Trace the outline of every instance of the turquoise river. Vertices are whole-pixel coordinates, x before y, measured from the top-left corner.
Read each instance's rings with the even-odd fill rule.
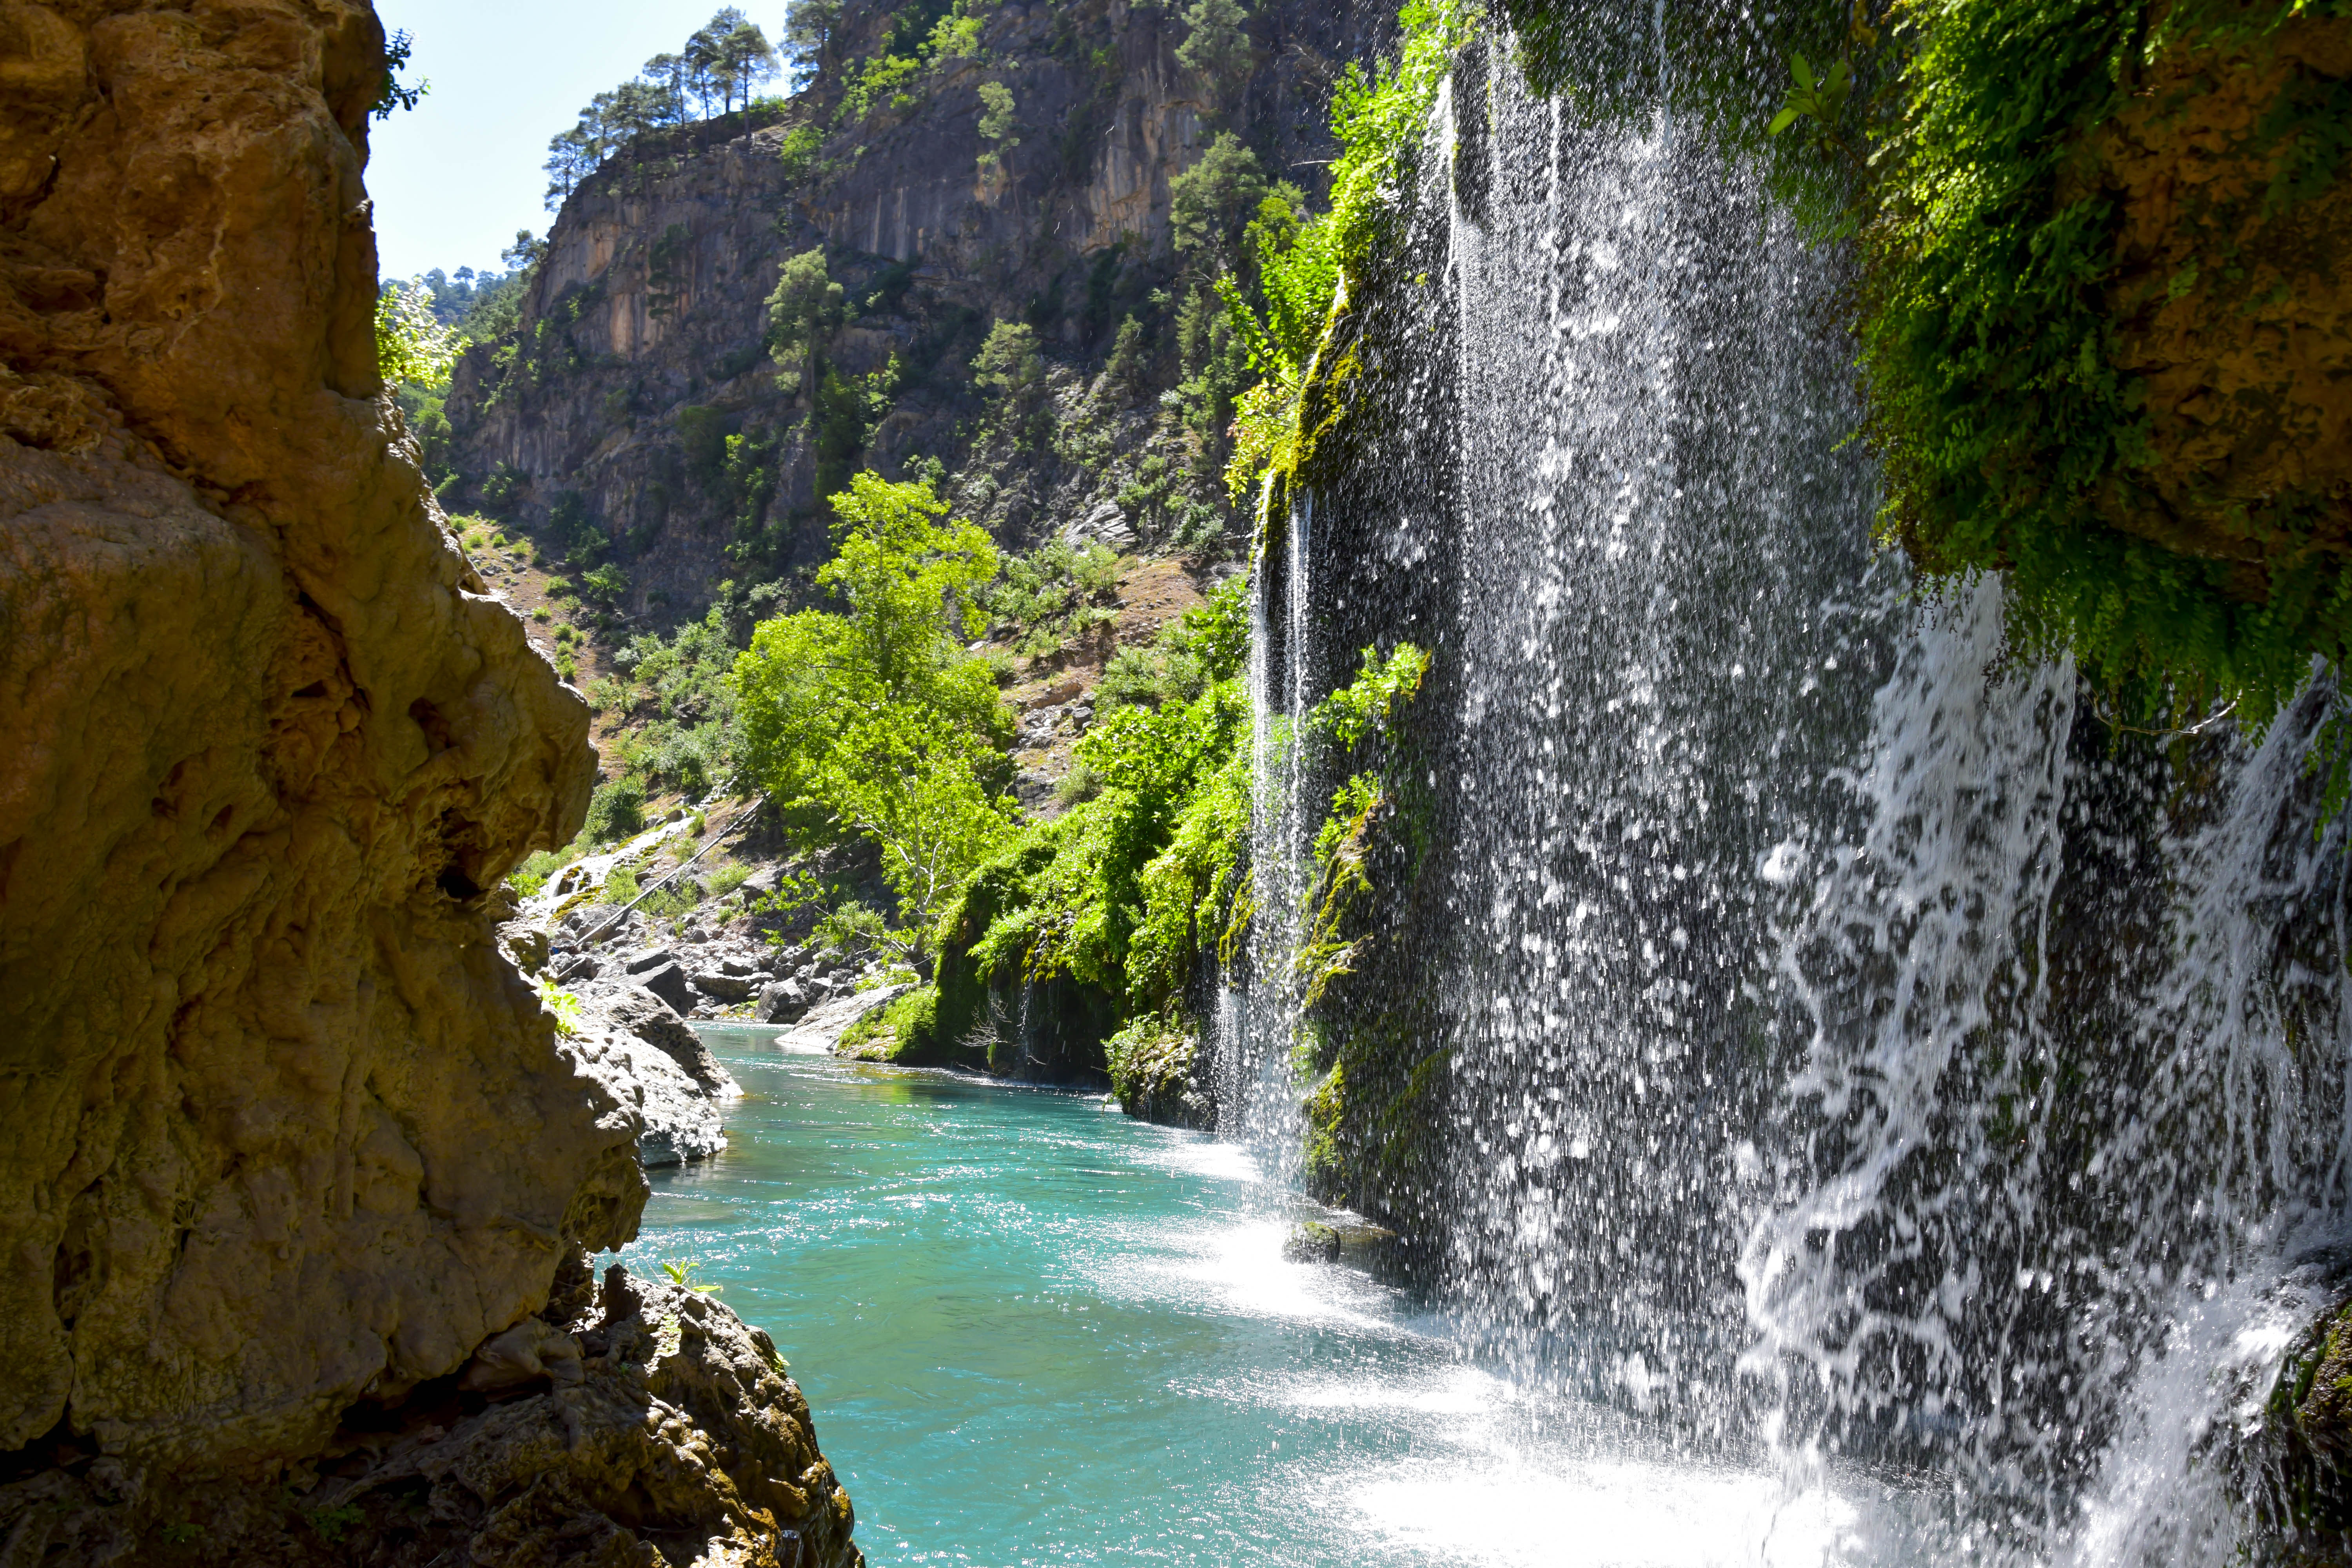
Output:
[[[642,1237],[624,1256],[638,1267],[692,1260],[740,1314],[772,1332],[814,1405],[820,1440],[856,1500],[858,1540],[874,1565],[1080,1563],[1772,1565],[1886,1560],[1887,1494],[1864,1510],[1841,1491],[1752,1470],[1708,1468],[1664,1449],[1617,1415],[1529,1395],[1459,1353],[1442,1317],[1350,1267],[1283,1259],[1291,1207],[1235,1146],[1125,1119],[1098,1098],[777,1053],[762,1031],[714,1029],[706,1035],[747,1092],[728,1109],[730,1150],[707,1166],[657,1173]]]

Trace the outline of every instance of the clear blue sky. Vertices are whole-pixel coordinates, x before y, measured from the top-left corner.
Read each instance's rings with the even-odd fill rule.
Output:
[[[404,79],[429,79],[432,90],[418,108],[373,126],[367,184],[372,194],[383,277],[407,278],[437,267],[497,269],[499,254],[523,226],[543,235],[552,216],[544,210],[546,142],[572,124],[589,98],[634,74],[653,54],[676,50],[725,0],[376,0],[387,34],[406,28],[413,36],[416,54]],[[774,39],[781,35],[784,0],[739,0],[750,18]]]

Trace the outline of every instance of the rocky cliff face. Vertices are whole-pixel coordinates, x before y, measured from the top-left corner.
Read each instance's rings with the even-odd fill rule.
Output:
[[[217,1475],[268,1488],[289,1463],[324,1452],[358,1411],[393,1411],[548,1302],[560,1268],[632,1236],[645,1195],[635,1114],[583,1068],[491,938],[485,895],[523,853],[576,831],[593,774],[583,710],[455,550],[377,377],[373,343],[374,252],[362,174],[369,112],[382,84],[382,28],[364,0],[158,5],[0,5],[0,1228],[12,1264],[0,1276],[0,1553],[12,1561],[136,1561],[198,1500],[166,1479]],[[214,1535],[212,1561],[260,1561]]]
[[[1320,187],[1330,83],[1349,61],[1369,56],[1393,7],[1281,0],[1255,8],[1247,84],[1221,95],[1175,58],[1186,30],[1176,8],[1108,0],[1074,5],[1003,5],[986,15],[977,53],[932,66],[916,87],[857,117],[839,113],[844,81],[862,58],[879,54],[897,13],[873,2],[846,6],[825,75],[788,106],[648,137],[581,185],[555,221],[515,340],[468,353],[448,395],[452,506],[486,506],[530,521],[577,518],[610,540],[630,575],[629,610],[698,605],[720,577],[768,577],[827,552],[817,484],[824,435],[778,376],[764,305],[786,257],[823,245],[849,310],[830,357],[853,380],[898,366],[851,446],[894,479],[923,458],[966,468],[982,413],[969,363],[992,321],[1029,321],[1067,380],[1062,401],[1074,407],[1130,313],[1150,331],[1150,362],[1136,385],[1087,402],[1091,437],[1001,454],[958,503],[1018,545],[1106,510],[1149,446],[1182,467],[1180,445],[1152,417],[1176,370],[1170,184],[1223,129],[1255,145],[1269,176]],[[1002,143],[982,135],[983,82],[1010,90],[1015,125]],[[821,142],[787,159],[786,139],[809,126]],[[1131,545],[1138,519],[1099,521]],[[1212,474],[1201,492],[1223,505]]]

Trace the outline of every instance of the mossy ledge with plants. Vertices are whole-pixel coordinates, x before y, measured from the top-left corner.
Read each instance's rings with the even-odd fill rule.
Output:
[[[1937,584],[2001,573],[2021,656],[2073,655],[2121,724],[2179,727],[2224,708],[2259,731],[2323,665],[2332,678],[2352,636],[2352,300],[2344,282],[2352,210],[2341,168],[2352,131],[2352,6],[2340,0],[1922,0],[1896,5],[1824,0],[1781,8],[1770,23],[1706,5],[1671,4],[1664,13],[1676,74],[1664,83],[1621,38],[1610,48],[1581,9],[1537,0],[1505,0],[1530,79],[1591,118],[1622,114],[1656,92],[1717,138],[1728,157],[1756,160],[1814,239],[1848,246],[1856,265],[1848,313],[1886,492],[1880,527]],[[2341,744],[2326,738],[2336,802],[2347,784]]]

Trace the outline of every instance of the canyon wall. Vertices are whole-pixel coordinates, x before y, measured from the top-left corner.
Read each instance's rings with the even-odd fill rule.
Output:
[[[560,1271],[633,1236],[645,1197],[635,1112],[586,1072],[492,938],[489,892],[521,855],[576,832],[594,774],[585,710],[456,550],[376,371],[374,246],[362,176],[369,117],[384,80],[382,28],[365,0],[29,4],[0,4],[0,1535],[10,1561],[129,1561],[151,1531],[243,1493],[166,1487],[163,1479],[217,1475],[267,1486],[331,1447],[356,1410],[387,1413],[547,1306]],[[847,1553],[845,1499],[826,1560]]]
[[[1178,377],[1170,183],[1227,131],[1254,148],[1265,172],[1318,195],[1333,147],[1327,127],[1331,85],[1392,28],[1393,7],[1375,0],[1333,5],[1276,0],[1252,8],[1246,79],[1220,88],[1179,63],[1187,28],[1179,9],[1115,0],[1005,5],[987,12],[974,54],[942,60],[861,115],[842,111],[844,85],[886,47],[898,9],[872,2],[845,5],[822,75],[790,102],[648,135],[615,154],[563,202],[511,341],[477,345],[459,363],[447,398],[446,501],[538,526],[553,513],[598,529],[629,573],[628,612],[698,606],[720,579],[758,580],[825,558],[829,516],[819,504],[827,414],[811,412],[773,356],[766,305],[785,258],[822,246],[847,310],[826,359],[853,380],[897,368],[852,447],[892,479],[930,458],[989,482],[958,489],[958,506],[1016,545],[1090,516],[1131,480],[1146,445],[1182,468],[1181,443],[1150,423]],[[986,434],[970,363],[992,321],[1032,322],[1050,360],[1092,377],[1130,315],[1146,328],[1148,364],[1123,395],[1087,398],[1099,450],[1065,439],[974,459]],[[1014,124],[1002,143],[982,136],[983,83],[1011,92]],[[1223,509],[1213,473],[1198,488]]]

